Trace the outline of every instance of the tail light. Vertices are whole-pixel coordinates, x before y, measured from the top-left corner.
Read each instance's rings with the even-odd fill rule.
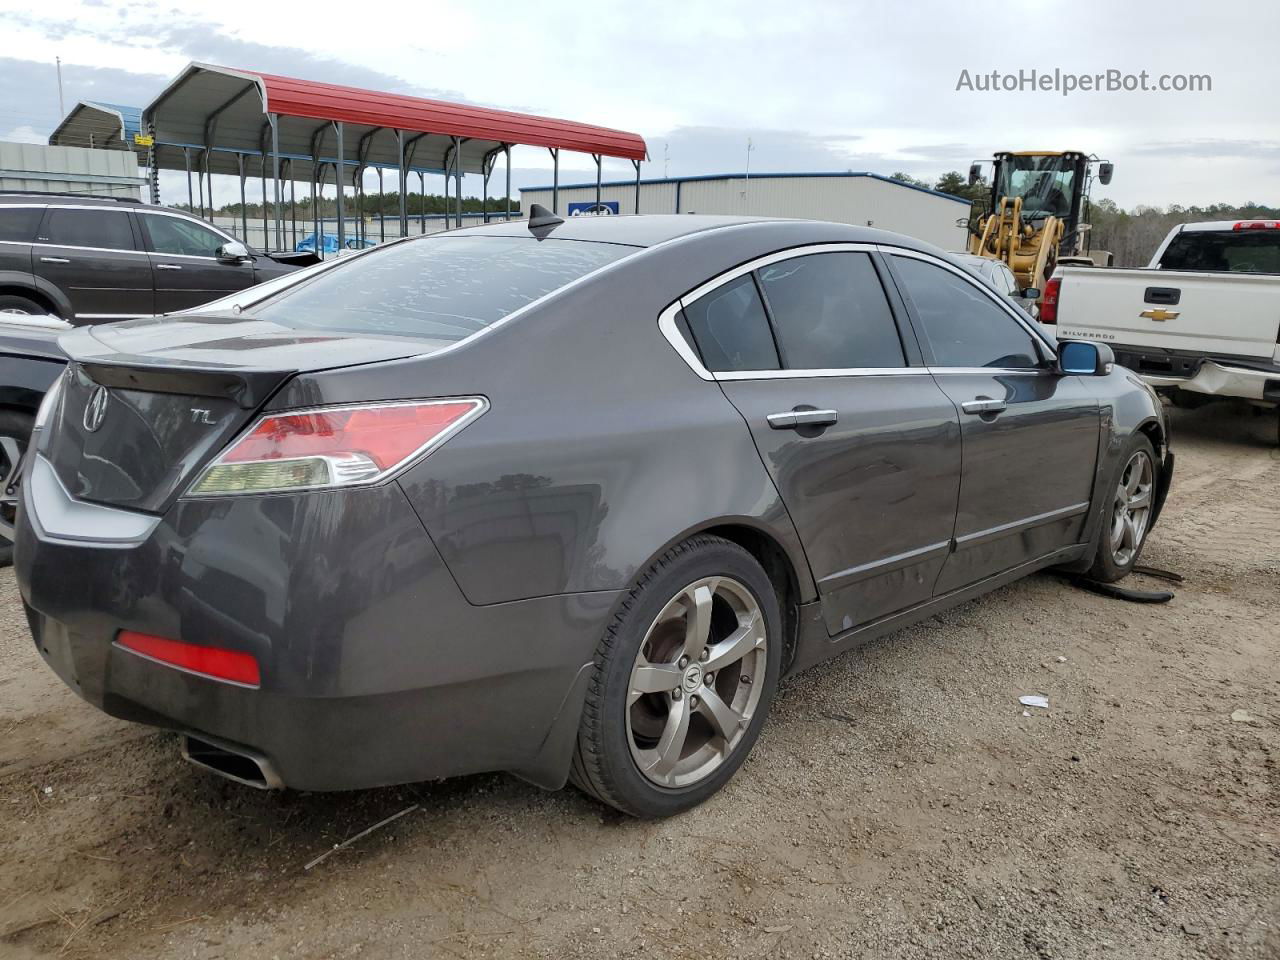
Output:
[[[119,631],[115,643],[125,649],[163,664],[213,678],[255,687],[260,685],[260,670],[257,660],[250,654],[217,647],[199,645],[132,631]]]
[[[1260,229],[1280,229],[1280,220],[1256,220],[1252,221],[1239,221],[1234,224],[1233,230],[1238,231]]]
[[[338,406],[264,415],[205,469],[186,495],[195,497],[350,487],[377,483],[410,462],[428,453],[483,413],[489,405],[482,397]]]
[[[1040,323],[1048,325],[1056,325],[1061,283],[1061,277],[1053,277],[1047,283],[1042,296],[1038,318]]]

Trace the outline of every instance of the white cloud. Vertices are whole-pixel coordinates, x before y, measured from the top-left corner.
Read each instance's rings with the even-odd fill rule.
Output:
[[[744,165],[746,136],[754,138],[753,169],[868,169],[933,177],[1000,149],[1077,147],[1116,161],[1116,178],[1106,193],[1124,205],[1240,201],[1274,195],[1275,153],[1242,145],[1280,142],[1280,117],[1273,108],[1274,68],[1266,57],[1242,53],[1241,38],[1280,35],[1280,4],[1242,1],[1226,6],[1080,0],[1069,9],[1049,0],[1027,0],[1013,13],[1007,2],[972,0],[968,3],[811,0],[782,5],[766,0],[643,4],[579,0],[541,3],[383,0],[375,14],[330,0],[309,3],[304,17],[291,4],[210,4],[205,0],[129,0],[90,5],[69,0],[43,0],[36,13],[24,0],[0,0],[7,52],[47,64],[62,56],[69,103],[79,98],[77,76],[94,67],[167,78],[194,58],[318,79],[440,95],[636,130],[649,140],[653,175],[668,143],[671,174],[734,170]],[[1086,73],[1107,70],[1206,73],[1213,77],[1213,92],[1192,94],[990,93],[955,91],[960,70],[1009,72],[1031,67]],[[0,100],[0,124],[41,130],[57,121],[23,99]],[[521,168],[549,169],[545,151],[528,149],[516,156]],[[626,163],[609,165],[606,176],[627,176]],[[578,177],[590,161],[564,158]]]

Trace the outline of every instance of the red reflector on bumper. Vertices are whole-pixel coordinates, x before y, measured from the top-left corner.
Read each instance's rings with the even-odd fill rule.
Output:
[[[260,671],[256,659],[250,654],[213,647],[197,645],[131,631],[120,631],[116,638],[116,643],[126,649],[166,664],[216,679],[254,686],[260,685]]]

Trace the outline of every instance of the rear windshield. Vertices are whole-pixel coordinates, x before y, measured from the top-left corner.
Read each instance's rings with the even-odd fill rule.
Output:
[[[1163,269],[1193,271],[1261,273],[1280,273],[1280,229],[1257,229],[1234,231],[1184,231],[1175,236],[1160,258],[1160,265]]]
[[[373,333],[458,340],[487,327],[525,305],[637,250],[625,245],[517,237],[434,237],[406,242],[365,254],[246,310],[245,314],[293,328]]]

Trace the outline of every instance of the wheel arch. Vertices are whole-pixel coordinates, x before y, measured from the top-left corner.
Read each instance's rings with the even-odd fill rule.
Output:
[[[796,539],[791,550],[785,545],[785,538],[754,517],[725,517],[708,521],[683,531],[662,544],[638,569],[644,570],[676,544],[696,535],[716,536],[735,544],[748,552],[762,567],[774,587],[783,621],[784,638],[783,667],[784,674],[795,657],[798,644],[800,605],[816,599],[817,593],[807,561]]]
[[[56,287],[39,277],[4,270],[0,275],[0,295],[9,295],[20,296],[34,301],[45,307],[53,315],[63,319],[72,319],[74,314],[69,301]]]

